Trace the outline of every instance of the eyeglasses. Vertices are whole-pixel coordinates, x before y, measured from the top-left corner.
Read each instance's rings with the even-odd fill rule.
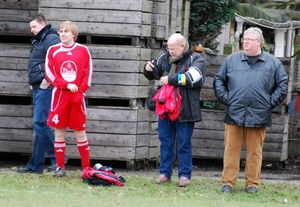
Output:
[[[244,42],[245,41],[255,41],[259,39],[245,38],[244,38],[240,41]]]
[[[166,49],[168,52],[172,52],[176,50],[178,47],[170,48],[166,47]]]

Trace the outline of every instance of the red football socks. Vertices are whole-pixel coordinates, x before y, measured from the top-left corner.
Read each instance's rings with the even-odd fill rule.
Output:
[[[56,160],[58,167],[65,168],[65,157],[66,143],[64,142],[55,142],[54,144],[54,148],[56,159]]]
[[[86,142],[77,142],[77,145],[79,153],[81,157],[81,162],[83,170],[84,169],[88,167],[90,167],[90,153],[88,141],[84,141]]]

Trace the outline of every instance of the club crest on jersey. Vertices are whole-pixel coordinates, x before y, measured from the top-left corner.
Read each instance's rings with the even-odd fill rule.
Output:
[[[67,61],[63,63],[61,67],[61,74],[63,79],[69,82],[72,82],[76,80],[77,68],[75,63],[71,61]]]

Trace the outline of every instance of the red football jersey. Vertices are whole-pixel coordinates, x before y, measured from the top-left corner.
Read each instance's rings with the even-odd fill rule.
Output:
[[[84,96],[85,98],[85,91],[90,88],[92,73],[92,65],[91,56],[87,47],[80,44],[76,43],[71,47],[65,47],[60,43],[50,47],[47,52],[45,64],[45,71],[46,77],[53,87],[51,106],[47,122],[49,126],[57,128],[63,128],[68,127],[75,130],[85,130],[86,126],[86,110]],[[78,92],[73,92],[67,88],[69,83],[75,84],[78,88]]]
[[[60,43],[50,47],[47,53],[45,63],[45,72],[47,80],[55,87],[59,89],[66,89],[68,84],[71,83],[78,85],[78,90],[84,93],[88,89],[90,88],[92,73],[92,62],[90,53],[86,46],[76,43],[71,47],[65,47]]]

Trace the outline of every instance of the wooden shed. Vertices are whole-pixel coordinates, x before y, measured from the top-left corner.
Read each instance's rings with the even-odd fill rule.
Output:
[[[145,101],[148,91],[148,81],[142,74],[144,64],[158,53],[160,48],[171,33],[187,31],[183,29],[187,22],[182,21],[183,0],[109,0],[92,1],[86,0],[8,0],[0,2],[0,115],[2,120],[0,126],[0,152],[13,152],[31,154],[33,136],[32,119],[33,108],[31,98],[31,92],[27,83],[27,66],[30,48],[31,35],[28,21],[31,16],[38,13],[44,14],[49,23],[57,25],[63,21],[68,20],[75,22],[79,29],[78,42],[87,45],[92,55],[94,70],[91,89],[87,93],[87,135],[89,140],[91,152],[91,159],[125,161],[128,167],[133,167],[141,161],[146,164],[150,161],[158,162],[159,152],[155,123],[150,120],[149,112],[145,107]],[[70,130],[67,134],[67,155],[71,158],[79,158],[74,135]],[[189,9],[188,2],[185,7]]]
[[[100,1],[78,0],[7,0],[0,3],[0,152],[9,152],[31,154],[33,137],[32,120],[33,109],[31,98],[31,92],[27,83],[27,66],[30,48],[30,41],[31,37],[28,21],[31,16],[37,13],[43,13],[49,22],[57,25],[64,20],[74,21],[79,26],[79,34],[78,41],[88,47],[92,55],[94,70],[91,89],[87,93],[87,133],[90,144],[91,154],[91,159],[98,160],[113,160],[126,162],[128,168],[136,167],[140,164],[157,163],[159,156],[159,143],[157,133],[157,116],[145,108],[145,102],[147,95],[149,82],[144,77],[142,73],[144,64],[149,60],[156,57],[161,51],[160,49],[171,33],[180,32],[187,37],[188,26],[189,0],[98,0]],[[212,87],[213,76],[225,57],[203,54],[207,60],[207,73],[206,82],[201,93],[201,98],[203,105],[203,121],[196,124],[192,140],[193,144],[193,158],[223,159],[224,107],[219,104],[214,95]],[[287,158],[287,139],[288,117],[285,113],[285,106],[290,100],[290,95],[279,109],[274,110],[273,126],[267,130],[267,136],[264,148],[264,159],[269,160],[282,161]],[[67,132],[67,155],[71,158],[79,158],[76,146],[75,138],[72,132]],[[288,60],[282,60],[289,74],[290,64]],[[150,86],[156,83],[150,81]]]

